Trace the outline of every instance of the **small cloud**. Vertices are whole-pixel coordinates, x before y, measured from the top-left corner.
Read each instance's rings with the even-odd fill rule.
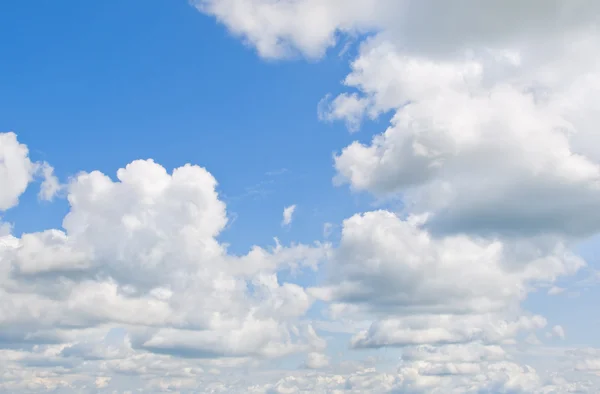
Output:
[[[554,286],[550,288],[547,293],[549,295],[557,295],[562,293],[567,289],[556,286]]]
[[[305,364],[305,367],[311,369],[319,369],[324,368],[328,366],[330,361],[329,357],[325,355],[320,353],[313,352],[308,354]]]
[[[541,343],[541,342],[536,335],[532,333],[525,338],[525,342],[530,345],[540,345]]]
[[[281,175],[288,172],[288,169],[286,168],[282,168],[280,169],[266,172],[265,175],[268,176],[276,176]]]
[[[95,384],[97,388],[103,388],[107,387],[111,379],[111,377],[97,377],[95,381]]]
[[[41,199],[45,201],[52,201],[55,196],[59,193],[62,187],[58,179],[54,174],[54,168],[46,162],[42,162],[44,163],[38,164],[37,170],[43,179],[38,196]]]
[[[333,224],[328,222],[323,225],[323,236],[324,238],[328,238],[331,234],[333,229]]]
[[[321,121],[331,122],[341,120],[345,121],[346,127],[351,133],[355,132],[359,129],[364,115],[369,106],[368,100],[359,96],[357,93],[351,94],[342,94],[336,97],[332,100],[330,95],[326,95],[318,104],[317,108],[318,116]]]
[[[282,227],[283,226],[288,226],[292,223],[293,215],[296,209],[296,205],[295,204],[284,208],[283,213]]]
[[[565,336],[565,331],[563,327],[559,325],[555,325],[552,329],[552,330],[546,333],[547,338],[554,338],[552,337],[563,339],[564,341],[566,334]]]

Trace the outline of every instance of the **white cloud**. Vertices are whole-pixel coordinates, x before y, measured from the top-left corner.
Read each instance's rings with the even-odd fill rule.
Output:
[[[354,216],[344,222],[340,246],[336,249],[329,269],[331,273],[328,285],[309,290],[314,296],[330,302],[330,314],[333,319],[372,320],[369,329],[357,331],[352,340],[352,347],[408,346],[432,344],[483,342],[492,344],[513,343],[520,333],[533,332],[546,326],[544,317],[532,315],[520,310],[519,305],[531,290],[551,283],[559,276],[575,273],[585,263],[559,244],[551,243],[548,250],[540,242],[535,249],[528,249],[529,241],[508,241],[473,238],[462,235],[434,238],[424,228],[426,219],[414,217],[402,220],[390,212],[378,211]]]
[[[548,295],[557,295],[562,293],[567,289],[560,287],[556,286],[552,286],[548,291]]]
[[[305,364],[306,367],[312,369],[320,369],[329,366],[330,361],[330,357],[322,353],[312,352],[307,355],[307,358]]]
[[[384,4],[394,4],[390,1],[368,0],[329,0],[325,2],[317,0],[288,1],[284,2],[269,0],[194,0],[193,2],[201,11],[213,15],[226,26],[234,34],[241,37],[250,44],[256,47],[260,55],[269,58],[289,57],[298,52],[312,58],[319,58],[325,53],[326,49],[335,43],[337,31],[360,31],[369,30],[376,25],[376,18],[385,11]]]
[[[550,338],[555,337],[564,340],[566,336],[565,331],[563,327],[559,325],[556,325],[551,328],[553,329],[546,334]]]
[[[296,205],[290,205],[292,206],[285,207],[283,211],[283,215],[282,226],[288,226],[292,223],[294,213],[296,209]]]
[[[0,133],[0,211],[6,210],[17,205],[20,195],[24,193],[28,185],[32,180],[35,169],[35,165],[29,160],[29,152],[26,146],[19,143],[15,134],[11,132],[9,133]]]
[[[344,120],[348,128],[351,132],[358,131],[363,117],[368,105],[368,101],[363,98],[359,98],[358,94],[354,93],[355,94],[343,94],[339,95],[332,100],[327,96],[320,101],[318,107],[318,115],[321,120],[326,121]]]
[[[439,0],[329,0],[325,1],[309,0],[276,1],[272,0],[194,0],[194,4],[203,12],[213,15],[233,33],[257,48],[260,55],[269,58],[287,57],[297,52],[312,58],[323,56],[327,48],[334,45],[340,33],[375,32],[395,40],[412,53],[440,56],[455,53],[461,50],[484,45],[500,47],[520,44],[525,36],[533,40],[546,39],[551,40],[577,28],[592,25],[598,21],[599,7],[594,0],[575,0],[570,2],[537,0],[530,1],[525,4],[516,0],[505,1],[495,0],[488,2],[483,6],[476,0],[467,0],[457,4]]]
[[[127,330],[134,354],[158,353],[178,357],[207,358],[279,357],[290,353],[322,350],[323,343],[309,324],[299,320],[314,301],[301,286],[279,282],[276,273],[280,270],[313,267],[327,255],[327,245],[284,247],[280,245],[269,251],[256,247],[244,256],[230,256],[216,238],[227,224],[225,204],[218,199],[215,179],[204,168],[188,165],[178,168],[170,174],[161,166],[149,160],[133,162],[118,171],[116,182],[100,172],[82,173],[73,178],[66,190],[71,209],[63,221],[64,231],[52,229],[37,233],[27,233],[18,238],[10,235],[3,236],[0,245],[0,294],[1,304],[0,323],[5,327],[0,342],[8,340],[14,344],[58,343],[78,347],[81,330],[122,327]]]
[[[349,300],[360,304],[366,300],[365,307],[377,313],[380,307],[383,314],[393,311],[400,313],[453,311],[490,312],[521,300],[526,294],[528,283],[552,282],[558,275],[574,273],[584,262],[559,244],[550,243],[545,251],[544,243],[539,243],[537,249],[527,250],[527,239],[522,246],[518,241],[506,241],[455,235],[442,238],[433,237],[423,228],[427,225],[423,218],[415,217],[403,220],[396,215],[386,211],[375,211],[351,217],[344,222],[341,243],[334,256],[335,276],[331,278],[336,285],[315,291],[325,298],[342,301]]]
[[[96,387],[98,388],[102,388],[107,387],[111,379],[110,377],[97,377],[95,381]]]
[[[61,186],[57,178],[54,174],[54,168],[45,162],[31,162],[29,155],[29,150],[27,146],[19,142],[16,134],[12,132],[7,133],[0,133],[0,211],[4,211],[17,205],[19,201],[19,197],[25,192],[29,184],[37,177],[41,177],[42,181],[39,196],[41,199],[51,201],[60,190]]]
[[[364,43],[345,83],[361,93],[343,93],[321,108],[321,117],[325,119],[345,119],[353,129],[359,126],[362,114],[374,115],[391,110],[396,111],[392,126],[367,145],[354,142],[335,159],[340,181],[375,193],[404,192],[413,209],[436,214],[430,223],[441,231],[490,232],[512,234],[518,232],[534,233],[543,231],[573,235],[591,234],[598,230],[599,218],[589,213],[598,211],[600,175],[595,127],[597,114],[598,66],[600,59],[594,50],[600,41],[593,27],[600,19],[600,8],[591,0],[565,2],[537,0],[524,5],[515,1],[490,1],[483,7],[474,0],[457,4],[437,0],[419,1],[398,1],[380,0],[343,2],[304,0],[277,2],[267,0],[196,1],[202,11],[214,15],[232,31],[257,47],[261,55],[268,57],[286,56],[294,49],[310,57],[319,56],[336,41],[336,34],[375,30],[376,36]]]
[[[568,113],[569,107],[562,104],[569,96],[585,94],[579,90],[595,89],[592,84],[583,85],[575,79],[571,82],[579,89],[562,95],[551,86],[552,95],[546,100],[530,89],[536,75],[518,83],[489,76],[497,62],[482,58],[459,61],[425,60],[404,55],[385,42],[364,47],[346,82],[363,90],[378,111],[397,109],[391,125],[383,134],[375,136],[370,146],[356,142],[345,148],[336,158],[339,182],[349,182],[354,189],[367,190],[379,195],[402,192],[411,212],[431,212],[431,228],[445,233],[460,231],[478,234],[495,233],[508,235],[550,233],[582,236],[596,233],[598,220],[591,212],[599,212],[596,206],[600,192],[600,168],[595,157],[580,150],[572,136],[586,134],[585,127],[579,127]],[[595,112],[594,103],[578,109]]]
[[[59,193],[62,187],[58,179],[54,174],[54,168],[45,162],[38,166],[38,171],[41,172],[43,179],[40,189],[39,196],[42,199],[48,201],[52,201],[55,196]]]

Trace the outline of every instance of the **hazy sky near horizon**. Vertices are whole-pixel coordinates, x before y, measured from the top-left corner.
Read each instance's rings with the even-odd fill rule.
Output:
[[[409,0],[142,0],[87,2],[68,0],[57,2],[6,2],[0,5],[0,388],[0,393],[546,393],[595,393],[600,391],[600,316],[597,311],[600,294],[600,96],[600,3],[590,0],[475,1]]]

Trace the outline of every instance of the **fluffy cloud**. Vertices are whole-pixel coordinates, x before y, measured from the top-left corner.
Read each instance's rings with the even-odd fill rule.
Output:
[[[193,2],[201,11],[213,15],[228,27],[231,32],[241,37],[256,48],[261,55],[268,58],[288,57],[298,52],[310,57],[317,58],[322,56],[327,48],[333,45],[338,31],[355,32],[369,30],[375,27],[377,18],[386,11],[380,6],[384,4],[390,5],[394,3],[388,0],[353,0],[349,1],[331,0],[324,2],[316,0],[287,1],[283,2],[271,0],[194,0]]]
[[[19,201],[19,197],[24,193],[30,183],[38,176],[42,177],[43,181],[39,195],[43,200],[51,200],[61,188],[60,184],[57,178],[54,174],[54,170],[48,163],[42,162],[32,162],[29,157],[29,151],[26,145],[19,142],[15,133],[10,132],[6,133],[0,133],[0,212],[4,211],[17,205]]]
[[[414,210],[437,213],[430,225],[443,232],[462,231],[476,233],[533,234],[542,231],[580,236],[594,233],[600,220],[591,212],[598,212],[600,177],[595,126],[597,122],[598,58],[595,50],[600,41],[593,27],[600,19],[600,9],[592,0],[527,2],[527,6],[515,1],[491,1],[483,7],[476,0],[456,4],[440,1],[385,0],[338,2],[248,0],[220,1],[203,0],[195,2],[202,11],[214,15],[236,34],[241,35],[265,57],[286,56],[292,49],[311,57],[318,56],[335,43],[337,34],[372,31],[377,35],[363,44],[344,84],[357,89],[360,93],[341,94],[319,110],[323,119],[345,119],[354,130],[364,114],[374,116],[390,110],[396,111],[391,127],[368,144],[352,143],[335,159],[339,182],[348,182],[356,189],[382,194],[402,191]]]
[[[257,48],[260,55],[268,58],[285,57],[297,52],[309,57],[320,57],[333,45],[340,34],[375,32],[393,38],[410,52],[437,55],[452,53],[475,46],[491,45],[496,46],[519,45],[524,37],[535,39],[554,39],[575,28],[592,25],[598,21],[599,7],[593,0],[575,0],[570,2],[535,0],[524,4],[516,0],[487,2],[485,6],[476,0],[461,1],[458,5],[440,0],[352,0],[348,1],[334,0],[319,1],[315,0],[193,0],[200,11],[214,16],[232,32]]]
[[[413,217],[403,220],[390,212],[378,211],[352,217],[344,222],[341,241],[332,258],[331,276],[328,285],[310,290],[314,295],[331,303],[330,310],[332,318],[347,318],[353,320],[376,319],[367,330],[359,331],[352,340],[353,347],[407,346],[426,344],[464,343],[481,340],[487,343],[510,343],[521,333],[543,328],[547,324],[543,317],[523,314],[518,307],[529,291],[552,282],[559,276],[576,272],[585,263],[560,244],[552,243],[548,250],[541,245],[531,250],[525,249],[529,242],[512,244],[508,241],[471,238],[463,235],[449,236],[442,238],[432,237],[423,227],[426,219]]]
[[[29,159],[27,147],[17,141],[16,134],[12,133],[0,133],[0,184],[2,187],[0,190],[0,211],[6,210],[18,204],[18,200],[21,194],[25,191],[35,172],[35,166]]]
[[[298,352],[320,351],[325,346],[310,324],[299,320],[314,301],[299,285],[279,282],[277,272],[289,269],[314,268],[328,253],[328,245],[282,247],[278,244],[270,250],[255,247],[245,256],[232,256],[216,238],[227,224],[225,204],[218,197],[215,178],[202,167],[188,165],[168,172],[161,166],[149,160],[133,162],[118,171],[116,181],[99,172],[82,173],[73,178],[66,188],[70,209],[63,222],[64,230],[52,229],[37,233],[26,233],[19,237],[4,235],[0,240],[0,325],[4,327],[0,336],[0,345],[27,349],[33,346],[54,346],[56,355],[39,355],[40,360],[77,365],[88,358],[105,360],[116,368],[123,368],[127,363],[115,361],[155,354],[167,357],[201,359],[272,358]],[[124,352],[85,345],[113,328],[125,329],[129,338]],[[76,384],[58,377],[47,381],[49,386]],[[100,375],[95,382],[96,387],[109,386],[110,381]],[[30,381],[39,381],[32,375]]]
[[[564,104],[568,98],[547,86],[534,88],[529,80],[517,84],[490,76],[499,61],[481,58],[460,61],[432,61],[401,54],[387,43],[375,43],[364,47],[360,57],[355,62],[347,83],[364,91],[372,104],[371,111],[379,112],[397,108],[392,124],[383,134],[375,136],[370,146],[356,142],[344,149],[336,158],[339,182],[349,182],[355,189],[368,190],[378,195],[402,192],[412,212],[431,212],[430,227],[443,232],[496,233],[509,235],[546,233],[573,235],[588,235],[596,232],[598,220],[592,213],[598,211],[596,206],[600,190],[600,168],[594,154],[580,150],[573,136],[590,133],[569,115],[570,107]],[[595,89],[595,85],[573,80],[578,90],[569,94],[586,95],[582,90]],[[588,117],[595,109],[593,104],[578,110],[588,109]]]
[[[307,355],[307,359],[305,363],[305,367],[312,369],[318,369],[323,368],[329,366],[330,361],[330,357],[324,354],[315,352],[312,352]]]

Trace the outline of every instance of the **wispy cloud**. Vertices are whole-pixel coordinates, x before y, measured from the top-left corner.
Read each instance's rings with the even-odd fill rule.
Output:
[[[283,226],[289,226],[291,223],[293,219],[293,215],[296,209],[296,205],[295,204],[284,208],[283,213],[282,227]]]

